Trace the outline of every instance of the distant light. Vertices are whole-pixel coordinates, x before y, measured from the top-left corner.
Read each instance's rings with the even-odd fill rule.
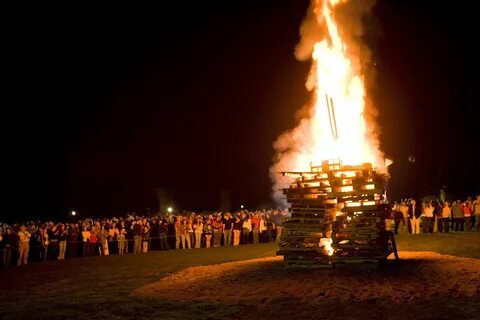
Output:
[[[76,214],[75,210],[74,212],[73,210],[71,213],[72,216],[75,216]]]
[[[168,207],[167,210],[170,214],[171,213],[173,212],[173,208],[172,207]]]
[[[244,207],[244,205],[239,206],[241,207],[242,210]]]

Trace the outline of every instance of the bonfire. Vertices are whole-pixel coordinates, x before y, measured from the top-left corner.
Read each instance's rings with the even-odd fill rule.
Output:
[[[322,31],[322,37],[311,45],[304,38],[297,51],[297,56],[309,51],[312,67],[306,86],[312,93],[312,102],[309,115],[302,120],[297,128],[282,135],[276,143],[277,159],[272,169],[277,174],[281,171],[283,179],[275,178],[275,187],[281,189],[291,207],[291,217],[286,223],[278,254],[283,255],[287,266],[305,266],[310,267],[330,265],[345,262],[373,262],[384,261],[389,254],[396,251],[393,235],[385,230],[385,218],[388,208],[385,204],[385,184],[388,178],[386,171],[387,162],[380,151],[374,118],[367,115],[375,113],[366,95],[365,78],[362,72],[367,54],[361,51],[362,46],[352,40],[356,38],[350,27],[339,22],[335,13],[342,12],[348,0],[317,0],[313,2],[306,20],[301,32],[310,35]]]

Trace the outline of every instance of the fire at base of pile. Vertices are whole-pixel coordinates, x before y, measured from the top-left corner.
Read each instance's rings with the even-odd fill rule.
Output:
[[[385,177],[376,173],[371,164],[367,163],[356,166],[342,165],[340,160],[322,161],[322,166],[311,166],[310,172],[282,172],[283,175],[295,177],[295,182],[283,191],[291,205],[291,216],[284,224],[284,230],[277,255],[284,255],[284,263],[286,267],[329,268],[337,264],[354,263],[377,263],[385,261],[390,254],[394,253],[398,260],[393,232],[385,230],[385,218],[388,208],[384,202],[384,191]]]

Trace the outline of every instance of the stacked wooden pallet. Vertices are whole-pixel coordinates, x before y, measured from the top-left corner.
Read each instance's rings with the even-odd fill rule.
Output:
[[[385,223],[384,218],[388,209],[383,203],[382,177],[376,175],[375,171],[369,163],[358,166],[343,166],[339,160],[323,161],[321,166],[311,166],[311,170],[307,172],[289,172],[284,174],[296,176],[295,182],[291,184],[289,188],[283,189],[291,208],[291,217],[284,223],[285,229],[277,255],[284,255],[284,262],[287,267],[326,268],[343,263],[376,263],[386,259],[394,249],[393,235],[385,231]],[[331,237],[333,252],[325,250],[325,245]]]

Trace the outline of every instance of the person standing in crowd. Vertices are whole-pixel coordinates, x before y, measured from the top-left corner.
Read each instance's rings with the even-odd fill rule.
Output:
[[[16,243],[16,236],[12,231],[11,227],[7,226],[5,230],[5,232],[3,236],[3,266],[6,267],[10,265],[11,263],[12,252],[14,247]]]
[[[182,245],[182,249],[191,249],[191,245],[189,235],[189,222],[187,217],[184,217],[181,223],[180,228],[180,236]]]
[[[67,235],[67,231],[63,224],[59,224],[55,232],[55,234],[57,241],[59,250],[58,253],[57,259],[59,260],[63,260],[65,259],[66,245]]]
[[[252,225],[253,240],[253,244],[258,244],[259,242],[259,233],[260,221],[258,213],[255,213],[251,219]]]
[[[98,236],[99,244],[99,249],[100,255],[105,255],[105,256],[109,255],[109,249],[108,244],[109,232],[106,228],[105,224],[103,222],[100,227],[100,231]]]
[[[249,237],[250,233],[252,230],[252,223],[250,217],[250,216],[247,212],[243,220],[242,239],[242,243],[244,244],[248,244],[249,242]]]
[[[68,237],[67,248],[69,257],[77,257],[78,250],[79,234],[78,226],[72,223],[71,225],[70,223],[70,227],[68,230]]]
[[[193,226],[194,220],[194,213],[192,213],[188,218],[188,234],[190,245],[189,249],[190,248],[193,248],[195,242],[195,238]]]
[[[43,226],[39,228],[37,237],[37,241],[39,244],[39,261],[44,262],[42,261],[46,261],[48,254],[49,236],[47,230],[47,228]]]
[[[233,246],[239,246],[240,242],[240,235],[242,231],[243,227],[243,223],[238,215],[235,217],[235,221],[233,225]]]
[[[397,235],[400,228],[400,225],[404,226],[405,225],[405,221],[404,221],[402,212],[401,211],[401,205],[395,202],[395,204],[393,208],[392,209],[394,220],[394,234]]]
[[[148,222],[149,221],[143,220],[142,233],[142,253],[147,253],[150,247],[150,226]]]
[[[394,221],[394,210],[392,209],[387,211],[385,217],[385,230],[387,231],[391,231],[392,222]]]
[[[211,240],[213,232],[212,224],[212,220],[213,220],[212,216],[209,216],[204,226],[205,242],[206,248],[210,248],[211,246]]]
[[[167,250],[171,249],[169,247],[167,235],[168,235],[168,223],[166,219],[162,219],[158,222],[160,223],[159,228],[160,248],[162,250]]]
[[[455,222],[454,232],[455,231],[464,231],[464,220],[465,222],[464,214],[461,202],[461,200],[457,200],[457,201],[453,203],[451,208],[453,217]]]
[[[223,224],[221,221],[221,216],[219,212],[216,217],[212,222],[213,234],[213,247],[219,247],[221,242],[221,238],[223,233]]]
[[[283,218],[279,211],[275,210],[273,213],[273,226],[276,231],[276,242],[279,243],[280,243],[281,238],[283,231]]]
[[[402,214],[404,223],[402,229],[401,228],[401,233],[406,234],[410,232],[411,232],[411,228],[409,216],[409,208],[407,205],[405,201],[402,201],[399,209]]]
[[[265,216],[266,224],[267,232],[266,230],[267,236],[267,242],[271,242],[272,241],[272,237],[273,225],[272,220],[270,214],[267,213]]]
[[[82,228],[83,229],[82,232],[82,256],[86,256],[89,255],[89,242],[91,235],[90,231],[88,229],[86,224],[84,224]]]
[[[423,210],[424,214],[423,219],[424,224],[423,225],[424,230],[423,232],[427,234],[431,234],[433,231],[433,216],[434,208],[431,203],[432,202],[424,202],[423,206]]]
[[[472,227],[471,222],[471,215],[472,217],[471,210],[471,206],[468,200],[466,202],[462,204],[462,210],[464,215],[465,231],[471,231]]]
[[[114,252],[115,254],[115,250],[118,250],[118,239],[119,229],[117,228],[117,224],[114,222],[108,230],[109,234],[108,240],[109,252],[113,254]]]
[[[443,232],[448,233],[449,231],[451,215],[452,215],[450,206],[448,201],[445,201],[442,210],[442,214],[440,226],[440,232]]]
[[[135,254],[139,254],[141,253],[142,239],[142,230],[141,221],[139,220],[135,221],[134,220],[133,228],[134,244],[133,253]]]
[[[409,218],[411,223],[412,233],[413,235],[418,234],[420,234],[420,219],[422,214],[422,210],[421,205],[417,204],[415,199],[412,199],[409,208],[408,213],[409,211]]]
[[[259,226],[259,241],[262,242],[266,242],[266,229],[267,231],[265,216],[263,213],[260,215]]]
[[[117,237],[118,245],[118,249],[119,255],[123,255],[126,253],[127,241],[127,232],[125,228],[125,225],[122,223],[118,232]]]
[[[175,225],[175,241],[176,239],[175,245],[175,249],[180,249],[181,237],[182,231],[181,233],[182,227],[181,229],[182,221],[182,216],[177,216],[175,222],[174,227]]]
[[[194,225],[193,226],[195,233],[195,248],[200,248],[201,246],[201,239],[203,231],[204,226],[203,223],[201,216],[198,216]]]
[[[223,229],[224,229],[223,233],[224,239],[224,245],[226,246],[230,246],[232,242],[232,235],[233,225],[235,221],[232,216],[233,215],[229,212],[224,215],[222,220],[223,224]]]
[[[480,231],[480,195],[477,195],[477,197],[476,202],[475,200],[473,204],[473,208],[475,219],[476,227],[476,231]]]
[[[22,263],[26,265],[28,261],[29,249],[29,244],[31,236],[30,232],[28,232],[26,227],[23,224],[20,228],[20,230],[17,235],[18,237],[18,247],[19,255],[17,264],[19,267]]]
[[[2,252],[3,254],[4,248],[4,236],[3,225],[0,224],[0,252]]]
[[[475,226],[475,221],[474,206],[474,202],[473,202],[471,197],[468,197],[466,203],[469,206],[470,210],[470,230],[468,231],[474,230]]]
[[[98,233],[95,226],[92,226],[90,233],[89,242],[89,255],[96,255],[96,251],[98,238]]]

